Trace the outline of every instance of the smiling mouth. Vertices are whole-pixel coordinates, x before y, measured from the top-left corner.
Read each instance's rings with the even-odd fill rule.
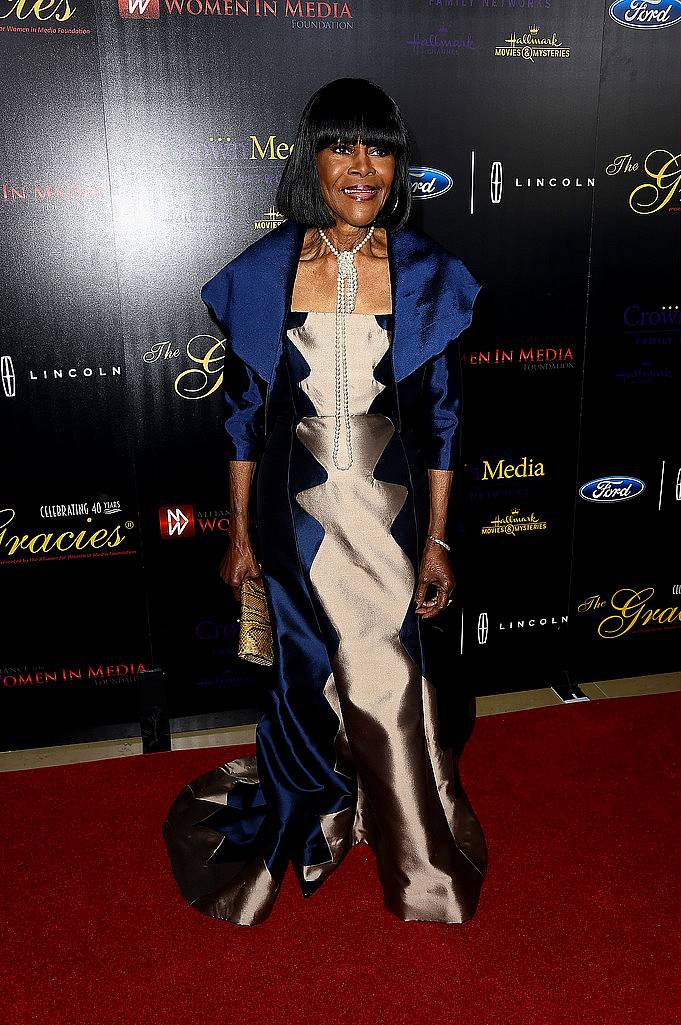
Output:
[[[366,185],[358,186],[352,186],[341,189],[342,193],[358,200],[368,200],[374,198],[380,190],[376,187]]]

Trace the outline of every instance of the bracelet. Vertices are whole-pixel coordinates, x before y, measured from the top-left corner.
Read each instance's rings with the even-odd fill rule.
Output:
[[[451,546],[443,540],[435,537],[432,535],[428,535],[428,539],[438,544],[444,548],[448,551],[451,551]]]

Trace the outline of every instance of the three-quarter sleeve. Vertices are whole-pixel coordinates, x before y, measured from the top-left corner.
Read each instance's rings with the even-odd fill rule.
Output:
[[[423,440],[422,444],[427,468],[442,470],[453,470],[459,462],[460,452],[460,421],[462,409],[462,384],[460,335],[470,325],[473,315],[473,307],[481,286],[462,262],[456,258],[453,263],[452,284],[448,293],[448,301],[452,303],[446,319],[449,327],[449,340],[439,353],[431,358],[425,365],[421,392]]]
[[[224,421],[227,443],[227,457],[232,460],[257,460],[263,451],[265,437],[265,408],[266,384],[260,376],[232,351],[225,338],[225,358],[222,391],[223,399]]]
[[[265,413],[267,384],[253,368],[233,351],[227,326],[227,312],[229,300],[229,276],[227,267],[202,287],[201,297],[224,334],[225,355],[223,369],[222,395],[227,458],[231,460],[257,460],[263,451],[265,439]]]
[[[440,354],[427,362],[424,368],[421,398],[422,404],[422,446],[427,468],[446,470],[454,469],[458,461],[458,430],[461,412],[461,374],[459,345],[452,341]]]

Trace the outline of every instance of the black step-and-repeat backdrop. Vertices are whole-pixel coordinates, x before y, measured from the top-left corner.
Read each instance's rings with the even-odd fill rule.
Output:
[[[540,686],[562,676],[577,681],[677,669],[681,623],[679,394],[681,149],[679,142],[681,0],[416,0],[325,2],[270,0],[0,0],[0,72],[4,102],[0,130],[2,473],[0,493],[1,714],[3,749],[111,735],[138,719],[140,672],[163,670],[170,717],[190,722],[229,711],[251,723],[265,675],[236,659],[235,603],[217,573],[226,545],[228,487],[221,419],[222,338],[199,299],[200,286],[244,247],[280,221],[273,196],[303,105],[314,89],[339,75],[369,77],[395,96],[413,132],[414,222],[460,256],[483,285],[472,326],[461,338],[464,398],[462,471],[455,482],[451,521],[458,598],[448,612],[454,671],[478,694]]]

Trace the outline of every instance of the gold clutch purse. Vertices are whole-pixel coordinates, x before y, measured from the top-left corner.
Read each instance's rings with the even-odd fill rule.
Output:
[[[242,581],[241,594],[241,607],[238,650],[238,656],[250,662],[268,666],[273,665],[273,641],[268,608],[262,578],[247,578]]]

